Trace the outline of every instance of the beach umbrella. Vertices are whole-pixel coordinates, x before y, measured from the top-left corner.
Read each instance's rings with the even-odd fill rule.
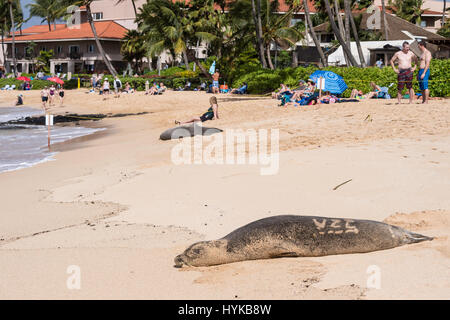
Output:
[[[27,77],[23,76],[19,77],[18,76],[17,80],[24,81],[30,81],[31,79]]]
[[[316,70],[309,78],[312,80],[316,83],[317,83],[319,78],[321,77],[325,79],[325,87],[322,91],[328,91],[333,94],[340,94],[344,92],[348,87],[345,82],[343,78],[335,73],[330,71],[328,71]]]
[[[46,80],[60,84],[64,84],[64,81],[57,77],[52,77],[50,78],[49,78]]]
[[[211,74],[214,74],[215,73],[216,63],[215,61],[214,61],[209,70],[210,75]]]

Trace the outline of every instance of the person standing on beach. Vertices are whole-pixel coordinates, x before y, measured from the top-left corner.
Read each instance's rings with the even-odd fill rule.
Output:
[[[216,69],[215,73],[212,75],[213,81],[212,93],[215,94],[219,93],[219,84],[220,74],[218,69]]]
[[[44,112],[47,108],[47,106],[48,98],[49,94],[48,87],[44,87],[43,91],[42,89],[41,92],[41,98],[43,106]]]
[[[110,85],[108,79],[109,78],[105,78],[105,80],[103,82],[103,94],[109,94],[110,92]]]
[[[418,75],[418,78],[420,89],[422,92],[422,103],[428,103],[429,97],[428,81],[430,74],[430,65],[432,57],[431,53],[426,47],[426,41],[419,41],[419,48],[422,52],[420,59],[420,67]]]
[[[63,85],[62,84],[58,90],[58,94],[60,99],[60,107],[62,107],[64,99],[65,92],[64,91]]]
[[[120,79],[116,76],[114,82],[115,98],[120,98],[120,92],[122,88],[122,83]]]
[[[417,64],[417,58],[415,54],[410,51],[410,47],[409,43],[405,41],[402,46],[402,50],[395,53],[390,62],[393,69],[398,75],[398,104],[402,103],[401,102],[402,94],[405,84],[409,92],[409,103],[412,104],[414,97],[414,91],[412,87],[413,74],[417,66],[412,67],[413,59]],[[397,59],[398,61],[398,70],[394,64]]]

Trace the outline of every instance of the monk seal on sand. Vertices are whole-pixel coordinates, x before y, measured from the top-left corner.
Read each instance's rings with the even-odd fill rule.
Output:
[[[191,125],[178,126],[167,130],[160,134],[160,140],[166,140],[177,139],[187,137],[192,137],[196,135],[210,135],[224,131],[217,128],[213,128],[200,126],[194,123],[190,124]]]
[[[265,259],[281,257],[308,257],[354,253],[362,253],[393,248],[399,246],[433,239],[389,224],[368,220],[345,219],[311,216],[281,215],[266,218],[255,221],[237,229],[219,240],[198,242],[192,245],[175,258],[175,267],[180,267],[184,265],[197,267],[223,264],[246,260]]]

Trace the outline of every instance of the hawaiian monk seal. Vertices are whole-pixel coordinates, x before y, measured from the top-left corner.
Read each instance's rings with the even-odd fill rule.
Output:
[[[175,267],[181,267],[185,265],[198,267],[216,265],[246,260],[265,259],[281,257],[307,257],[354,253],[362,253],[393,248],[398,246],[434,239],[389,224],[368,220],[345,219],[311,216],[281,215],[270,217],[255,221],[235,230],[219,240],[198,242],[192,245],[175,258]]]
[[[179,126],[169,129],[160,134],[160,140],[166,140],[177,139],[187,137],[192,137],[196,135],[210,135],[224,131],[217,128],[212,128],[200,126],[194,123],[189,125]]]

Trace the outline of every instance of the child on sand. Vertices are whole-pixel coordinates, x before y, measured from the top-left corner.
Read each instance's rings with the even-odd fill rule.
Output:
[[[41,98],[44,111],[45,110],[47,109],[47,105],[49,93],[48,88],[46,85],[42,91],[41,89]]]
[[[203,122],[210,120],[214,120],[219,119],[219,115],[218,110],[219,107],[217,103],[217,99],[214,95],[213,97],[211,97],[209,101],[210,103],[210,108],[202,116],[193,118],[190,120],[183,122],[181,122],[177,120],[175,120],[175,124],[184,124],[196,122],[200,121]]]

